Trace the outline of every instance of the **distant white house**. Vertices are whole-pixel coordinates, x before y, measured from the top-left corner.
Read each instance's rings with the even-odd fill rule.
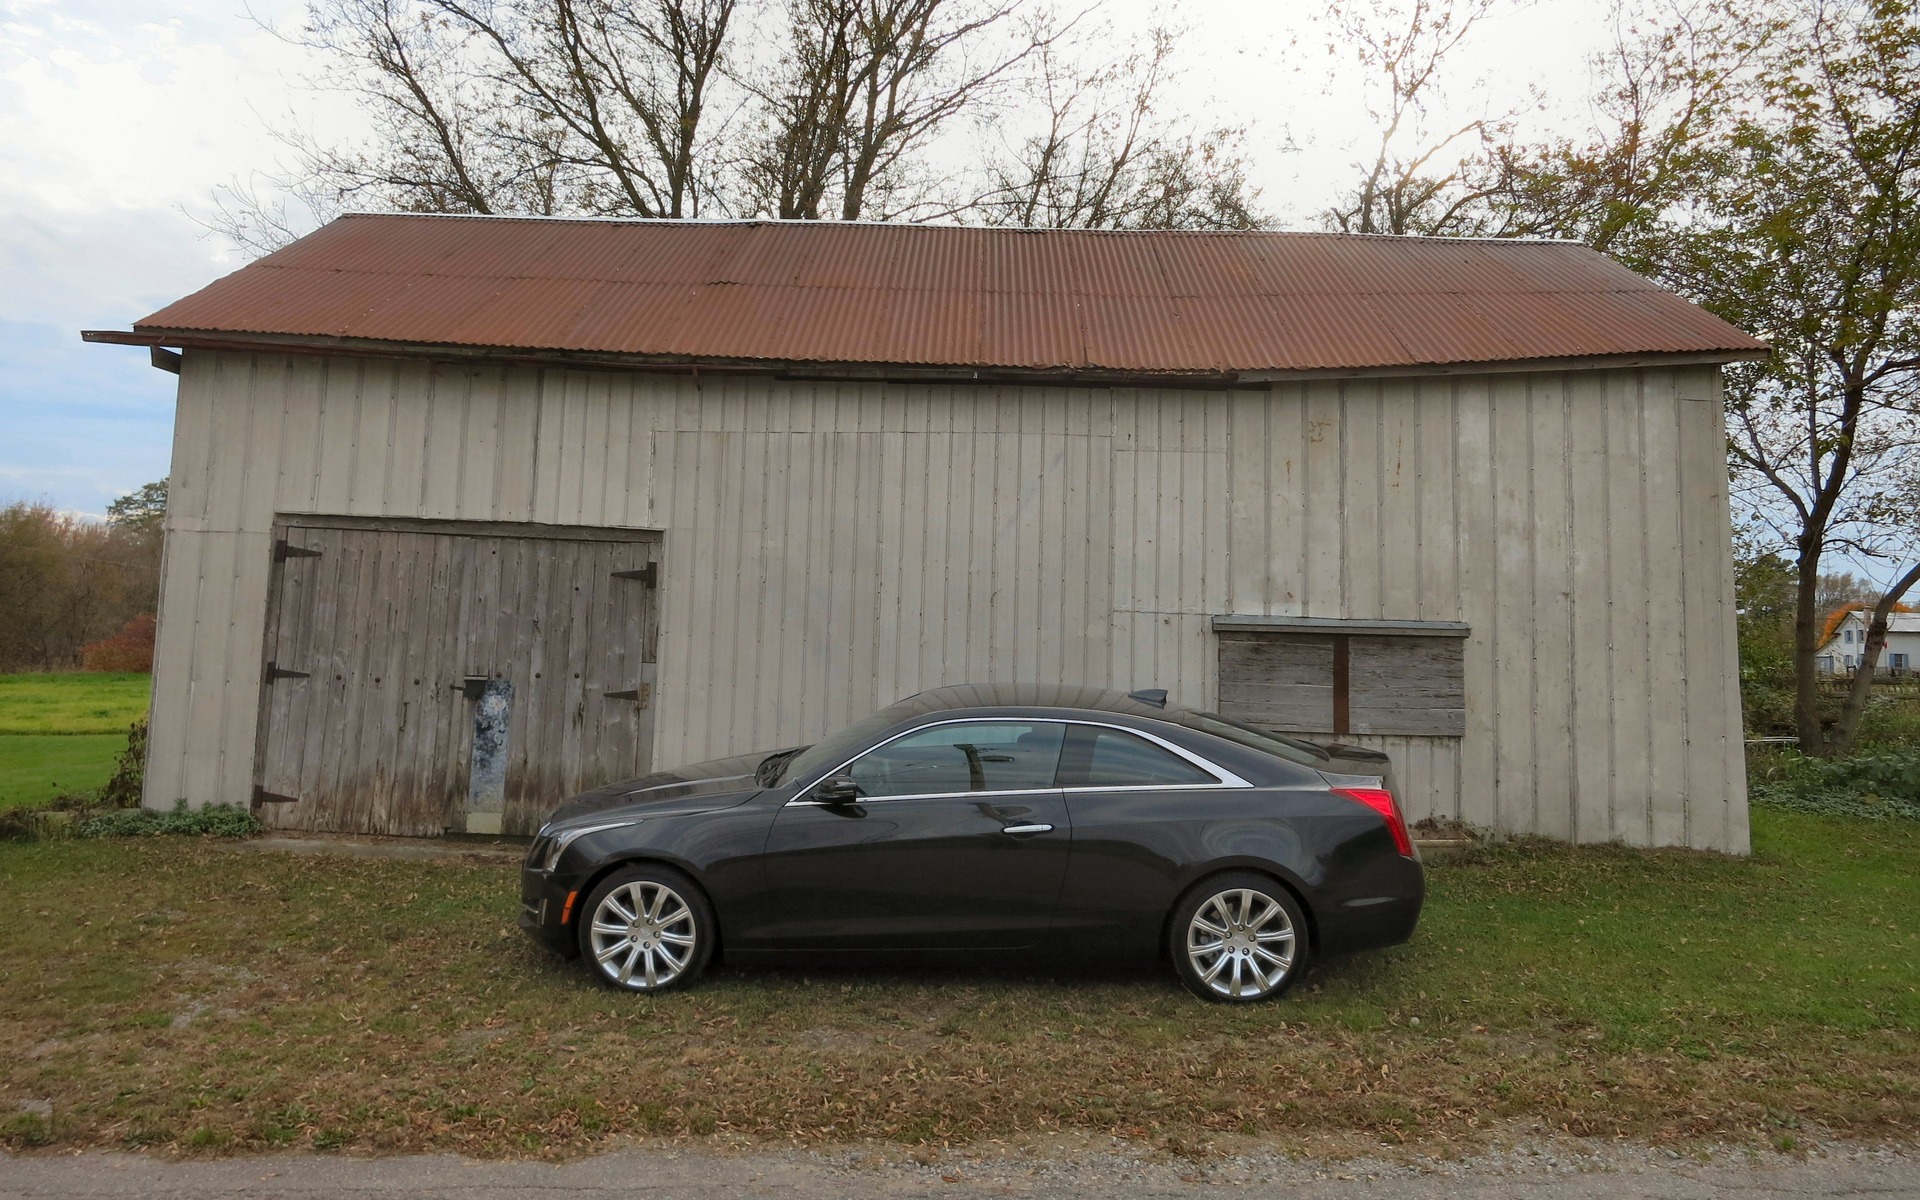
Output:
[[[1819,651],[1816,667],[1823,674],[1846,674],[1857,670],[1864,655],[1867,630],[1868,612],[1861,610],[1851,612],[1837,625],[1831,638]],[[1902,674],[1913,670],[1916,662],[1920,662],[1920,613],[1895,612],[1889,615],[1888,637],[1877,664],[1875,672],[1885,674]]]

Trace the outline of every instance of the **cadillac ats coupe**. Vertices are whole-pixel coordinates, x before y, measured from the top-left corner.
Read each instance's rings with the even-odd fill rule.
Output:
[[[777,958],[981,954],[1161,958],[1203,999],[1247,1003],[1279,996],[1314,957],[1399,943],[1412,935],[1424,898],[1424,873],[1396,800],[1388,758],[1371,750],[1297,740],[1207,713],[1166,705],[1165,695],[1023,684],[942,687],[901,701],[817,743],[689,766],[599,789],[563,803],[542,827],[524,863],[521,926],[558,953],[581,956],[594,976],[613,988],[650,993],[690,983],[722,952],[734,964]]]

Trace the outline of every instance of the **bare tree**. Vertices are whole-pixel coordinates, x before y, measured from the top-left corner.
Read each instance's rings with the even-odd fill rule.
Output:
[[[1353,53],[1369,81],[1365,108],[1378,133],[1370,161],[1356,163],[1359,181],[1323,215],[1328,226],[1345,232],[1437,235],[1487,232],[1480,227],[1486,190],[1475,181],[1473,167],[1493,138],[1507,130],[1504,119],[1483,116],[1439,128],[1433,127],[1434,107],[1451,54],[1503,0],[1332,0],[1325,13],[1333,35],[1328,54]]]
[[[738,0],[312,0],[301,41],[328,54],[331,82],[355,93],[374,124],[374,138],[364,146],[337,148],[299,133],[286,136],[298,163],[287,179],[270,180],[273,192],[295,191],[306,209],[332,209],[359,202],[406,211],[560,213],[673,217],[696,215],[711,183],[712,111]],[[228,188],[220,228],[248,244],[277,242],[292,223],[247,186]]]
[[[1118,59],[1081,66],[1053,38],[1034,56],[1028,96],[1044,100],[1044,127],[988,157],[989,190],[968,208],[990,224],[1064,228],[1254,228],[1262,223],[1241,148],[1242,131],[1231,128],[1201,129],[1172,117],[1165,109],[1163,91],[1175,81],[1176,32],[1164,26],[1149,30],[1144,46]],[[1082,43],[1099,41],[1104,29]]]
[[[902,169],[950,119],[969,106],[984,102],[1018,64],[1046,44],[1043,37],[1015,38],[1010,45],[989,35],[1009,27],[1014,0],[788,0],[789,42],[765,82],[749,83],[763,105],[762,132],[746,158],[747,209],[784,219],[891,217],[903,214],[897,197],[913,184]]]
[[[1618,257],[1639,271],[1671,277],[1677,216],[1713,187],[1723,168],[1722,150],[1733,119],[1753,99],[1751,69],[1781,28],[1769,8],[1742,0],[1674,0],[1645,7],[1614,0],[1611,42],[1590,61],[1595,84],[1586,132],[1531,144],[1509,137],[1492,140],[1485,154],[1468,165],[1463,177],[1473,224],[1481,231],[1506,236],[1538,236],[1577,240]]]

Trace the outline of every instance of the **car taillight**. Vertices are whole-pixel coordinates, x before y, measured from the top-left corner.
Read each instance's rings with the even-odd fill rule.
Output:
[[[1392,794],[1384,788],[1333,788],[1334,793],[1355,801],[1379,813],[1385,820],[1400,854],[1407,857],[1414,856],[1409,832]]]

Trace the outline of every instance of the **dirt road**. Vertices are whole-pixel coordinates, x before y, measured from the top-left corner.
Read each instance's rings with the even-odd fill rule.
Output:
[[[1779,1157],[1760,1162],[1736,1153],[1701,1162],[1656,1150],[1608,1147],[1597,1151],[1544,1150],[1485,1157],[1462,1163],[1309,1162],[1265,1157],[1149,1162],[1109,1153],[1059,1160],[950,1156],[931,1163],[882,1162],[857,1153],[762,1152],[720,1155],[691,1151],[635,1150],[563,1164],[476,1162],[446,1155],[361,1159],[309,1155],[171,1162],[130,1154],[0,1157],[0,1200],[51,1200],[57,1198],[184,1200],[219,1195],[291,1200],[416,1198],[456,1200],[504,1200],[531,1195],[597,1198],[853,1200],[906,1196],[961,1200],[996,1197],[1176,1200],[1208,1198],[1316,1200],[1690,1200],[1734,1196],[1749,1200],[1849,1197],[1920,1197],[1920,1158],[1901,1152],[1828,1147],[1801,1161]]]

